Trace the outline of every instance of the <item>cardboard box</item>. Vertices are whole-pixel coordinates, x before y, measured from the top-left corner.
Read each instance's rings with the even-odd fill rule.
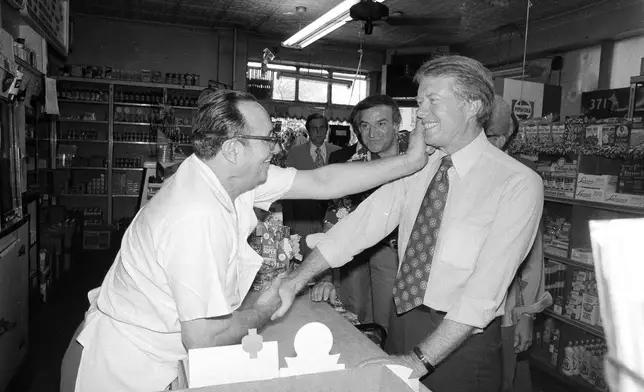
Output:
[[[333,392],[403,392],[412,390],[407,384],[386,367],[382,366],[372,366],[363,368],[355,368],[337,371],[298,376],[279,378],[271,380],[238,383],[207,387],[199,390],[211,392],[254,392],[258,391],[267,392],[300,391]],[[181,380],[186,380],[186,365],[181,364],[179,377],[180,383],[179,388],[188,388]]]
[[[608,193],[605,202],[611,204],[619,205],[624,206],[631,207],[644,208],[644,195],[636,195],[621,193]]]
[[[577,187],[575,194],[575,199],[591,201],[596,202],[603,202],[606,197],[606,191],[601,189],[597,189],[581,187]]]
[[[618,176],[608,175],[594,175],[579,173],[577,177],[577,186],[579,187],[597,189],[615,191],[618,180]]]
[[[571,251],[571,260],[587,264],[593,264],[593,260],[592,251],[590,248],[573,248]]]

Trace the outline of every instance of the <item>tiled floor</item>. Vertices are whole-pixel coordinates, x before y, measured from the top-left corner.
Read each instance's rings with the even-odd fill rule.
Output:
[[[71,272],[60,281],[55,291],[48,302],[31,318],[30,345],[30,353],[25,364],[6,392],[59,392],[60,367],[62,359],[68,344],[75,330],[83,318],[88,305],[86,296],[87,292],[101,283],[114,258],[115,252],[111,251],[101,252],[96,251],[79,255]],[[574,390],[565,387],[561,388],[543,373],[535,372],[532,379],[535,384],[534,392],[561,392]]]
[[[75,258],[74,267],[66,276],[62,277],[47,303],[42,306],[40,310],[31,315],[30,326],[30,346],[29,355],[25,364],[10,386],[8,392],[58,392],[59,388],[60,370],[61,361],[70,340],[75,330],[83,318],[88,305],[86,293],[91,289],[99,285],[113,260],[114,252],[108,251],[95,251],[80,254]]]

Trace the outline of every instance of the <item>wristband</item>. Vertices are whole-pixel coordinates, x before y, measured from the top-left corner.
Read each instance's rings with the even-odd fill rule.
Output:
[[[428,374],[432,374],[435,370],[435,367],[433,366],[422,352],[419,347],[414,347],[413,351],[414,353],[418,358],[426,369],[428,373]]]

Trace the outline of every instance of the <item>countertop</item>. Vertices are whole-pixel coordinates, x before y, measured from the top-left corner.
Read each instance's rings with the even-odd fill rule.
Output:
[[[387,355],[380,348],[340,315],[329,305],[323,302],[317,303],[311,301],[308,295],[303,295],[297,299],[285,317],[268,326],[260,332],[264,341],[277,341],[279,347],[280,367],[286,366],[284,358],[296,356],[293,345],[295,335],[300,328],[308,323],[317,321],[323,323],[331,330],[334,340],[333,347],[330,354],[340,354],[339,363],[344,363],[347,368],[355,367],[361,362],[370,358]],[[194,389],[185,389],[181,391],[192,391],[209,392],[209,387]],[[420,392],[430,392],[421,384]]]

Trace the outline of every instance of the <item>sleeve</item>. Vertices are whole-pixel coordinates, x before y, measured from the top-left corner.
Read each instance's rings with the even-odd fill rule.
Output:
[[[399,225],[404,198],[404,180],[397,180],[383,186],[375,192],[358,206],[356,210],[340,221],[326,233],[317,237],[319,241],[315,244],[331,267],[336,268],[348,263],[356,255],[377,243],[388,235]]]
[[[188,321],[203,318],[222,316],[232,313],[232,307],[227,298],[225,289],[227,270],[232,250],[234,230],[226,230],[226,226],[218,223],[224,219],[217,219],[210,214],[203,214],[199,216],[192,216],[172,225],[172,229],[168,235],[169,239],[160,251],[161,257],[169,287],[176,306],[180,321]]]
[[[529,306],[537,303],[545,291],[544,266],[544,260],[542,242],[542,233],[540,228],[537,234],[532,248],[520,272],[520,280],[521,288],[520,293],[522,301],[521,306]]]
[[[270,165],[266,182],[255,189],[255,207],[268,211],[269,208],[272,203],[279,199],[291,189],[297,170],[293,168],[282,168],[272,165]]]
[[[462,295],[448,310],[446,318],[463,324],[484,328],[492,321],[503,302],[520,265],[530,250],[538,230],[543,206],[543,184],[536,174],[530,173],[529,177],[517,178],[508,184],[499,202],[499,206],[490,233],[479,254],[474,270],[467,283]]]

